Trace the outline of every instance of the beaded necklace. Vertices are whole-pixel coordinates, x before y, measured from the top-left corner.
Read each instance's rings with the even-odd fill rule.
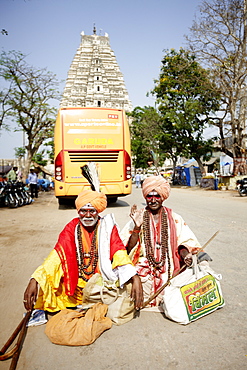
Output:
[[[151,240],[151,233],[150,216],[149,211],[145,210],[143,220],[143,226],[144,238],[146,254],[149,264],[156,270],[161,270],[165,264],[167,255],[168,267],[168,278],[170,278],[171,272],[171,268],[169,255],[168,242],[168,227],[167,216],[165,211],[162,206],[161,213],[161,234],[160,247],[161,252],[159,260],[155,258],[155,254],[154,247]]]
[[[78,224],[77,229],[77,234],[78,244],[79,248],[76,248],[76,253],[78,265],[79,277],[83,279],[83,280],[87,282],[91,276],[89,275],[93,275],[96,269],[98,261],[97,240],[97,231],[98,225],[96,225],[95,229],[93,232],[93,236],[91,244],[90,252],[88,253],[84,252],[84,250],[82,240],[82,233],[80,224]]]

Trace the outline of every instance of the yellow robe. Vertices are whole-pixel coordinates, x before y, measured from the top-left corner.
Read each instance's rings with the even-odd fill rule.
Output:
[[[63,271],[61,261],[55,249],[54,248],[42,265],[36,269],[32,276],[40,285],[39,294],[34,308],[44,310],[51,312],[55,312],[70,307],[75,307],[82,303],[82,291],[86,284],[86,282],[81,278],[79,277],[77,287],[72,297],[65,294],[65,287],[63,283]],[[126,250],[119,250],[113,255],[112,269],[124,265],[131,264],[129,257],[127,254]]]

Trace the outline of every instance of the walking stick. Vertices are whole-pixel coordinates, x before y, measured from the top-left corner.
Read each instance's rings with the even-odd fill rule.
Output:
[[[12,358],[11,364],[9,369],[11,370],[15,370],[17,365],[17,364],[20,354],[22,347],[26,334],[27,330],[27,326],[26,326],[32,313],[32,311],[28,311],[25,316],[24,319],[22,327],[17,341],[17,350],[14,354]]]
[[[19,356],[20,355],[21,347],[25,338],[26,331],[27,329],[26,325],[29,320],[32,313],[32,311],[28,311],[24,317],[20,322],[8,340],[2,348],[0,352],[0,361],[2,361],[10,358],[13,357],[10,369],[14,370],[16,367]],[[19,336],[17,342],[13,348],[6,353],[5,353],[10,346],[16,338],[19,333]]]
[[[154,299],[162,292],[167,285],[169,285],[170,281],[180,273],[186,266],[185,264],[176,272],[173,277],[169,278],[165,284],[164,284],[143,304],[142,308],[144,308]],[[202,250],[206,248],[206,247],[216,236],[219,232],[219,229],[197,252],[196,255],[198,255]]]
[[[5,360],[9,358],[16,352],[17,348],[16,344],[15,347],[11,350],[9,352],[5,353],[7,349],[8,349],[15,339],[20,331],[22,327],[25,317],[23,317],[23,318],[8,340],[2,348],[0,352],[0,361]]]

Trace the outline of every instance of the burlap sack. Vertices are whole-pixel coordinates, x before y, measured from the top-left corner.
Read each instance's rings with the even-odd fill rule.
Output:
[[[73,346],[88,345],[94,342],[101,334],[103,332],[112,326],[111,318],[105,317],[107,310],[107,305],[101,303],[97,303],[89,309],[86,313],[68,309],[62,310],[51,318],[46,325],[45,333],[51,341],[56,344]]]
[[[123,288],[117,287],[115,283],[110,281],[105,281],[100,274],[96,273],[89,280],[83,290],[83,296],[82,305],[87,307],[92,305],[97,302],[101,302],[108,305],[107,317],[109,317],[115,325],[121,325],[128,322],[133,319],[135,312],[134,302],[132,301],[130,295],[131,295],[132,283],[126,283]]]

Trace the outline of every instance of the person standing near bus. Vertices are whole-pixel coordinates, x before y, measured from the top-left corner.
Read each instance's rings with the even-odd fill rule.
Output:
[[[18,167],[14,166],[8,173],[7,176],[7,180],[10,181],[16,181],[17,179],[17,173]]]
[[[35,169],[30,169],[30,172],[28,176],[28,182],[30,185],[31,197],[34,198],[34,194],[37,199],[38,197],[38,179],[37,175],[34,170]]]
[[[141,178],[139,172],[137,172],[135,176],[135,180],[136,188],[139,188],[140,186],[140,182]]]

